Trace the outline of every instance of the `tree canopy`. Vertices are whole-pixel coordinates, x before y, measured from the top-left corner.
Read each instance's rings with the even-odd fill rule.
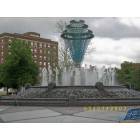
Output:
[[[140,65],[138,66],[136,66],[136,64],[129,62],[125,62],[121,64],[121,69],[117,71],[117,77],[120,83],[124,84],[125,85],[130,86],[130,85],[134,87],[136,89],[140,90]]]
[[[22,86],[25,86],[25,84],[29,83],[33,85],[37,83],[38,79],[38,74],[39,72],[38,67],[34,62],[32,57],[32,53],[30,48],[29,45],[31,44],[29,44],[24,41],[18,40],[19,39],[14,39],[10,45],[10,48],[8,48],[9,53],[7,55],[5,59],[5,61],[0,67],[0,82],[3,86],[4,85],[9,88],[14,88],[16,89]]]

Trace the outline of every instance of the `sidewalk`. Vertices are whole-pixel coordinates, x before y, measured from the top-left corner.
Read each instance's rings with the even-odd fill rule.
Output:
[[[120,116],[124,115],[127,113],[125,112],[114,111],[96,110],[91,110],[87,111],[82,107],[34,107],[16,106],[1,106],[0,109],[0,122],[17,123],[61,123],[59,122],[66,123],[98,123],[115,122],[119,122]]]

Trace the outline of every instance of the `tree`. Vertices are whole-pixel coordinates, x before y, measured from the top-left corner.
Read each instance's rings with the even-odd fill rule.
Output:
[[[38,76],[39,72],[38,67],[34,62],[32,58],[32,53],[29,47],[30,44],[29,44],[24,41],[18,40],[19,39],[14,39],[10,45],[9,51],[9,55],[8,53],[5,59],[5,61],[0,67],[0,82],[8,88],[12,88],[17,89],[21,87],[21,86],[25,86],[25,84],[29,83],[33,85],[37,83],[38,79]]]
[[[59,49],[59,68],[61,69],[62,68],[63,70],[64,67],[68,68],[72,66],[73,66],[73,62],[71,58],[69,49],[65,47],[65,45],[64,41],[60,36],[59,41],[60,46]],[[65,29],[67,25],[67,23],[68,22],[64,21],[61,20],[57,22],[56,25],[57,32],[60,34],[59,37],[61,34]]]
[[[118,69],[117,72],[117,77],[120,83],[121,83],[128,86],[129,88],[130,86],[136,89],[140,90],[140,67],[136,67],[135,68],[134,63],[130,62],[125,62],[121,64],[121,69]]]
[[[133,74],[132,78],[132,82],[134,86],[134,88],[140,90],[140,66],[139,68],[135,68],[133,71],[132,76]]]

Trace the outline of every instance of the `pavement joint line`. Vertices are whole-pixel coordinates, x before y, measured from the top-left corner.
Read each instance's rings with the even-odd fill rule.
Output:
[[[7,121],[5,121],[0,118],[0,124],[2,122],[3,123],[14,122],[17,123],[15,121],[19,122],[17,121],[28,120],[38,119],[45,118],[60,117],[61,116],[69,116],[78,117],[90,119],[102,120],[107,121],[115,122],[119,122],[119,120],[117,121],[115,120],[105,119],[93,117],[89,117],[78,115],[76,115],[76,113],[80,113],[85,111],[82,111],[74,113],[69,113],[71,114],[67,113],[63,113],[61,111],[57,111],[54,109],[47,107],[49,108],[43,108],[45,109],[42,108],[41,110],[46,110],[46,109],[57,112],[58,113],[62,113],[60,115],[50,116],[46,117],[42,117],[28,118],[15,120]],[[29,111],[35,111],[33,110],[26,110]],[[3,113],[3,115],[6,114],[8,113]],[[22,112],[26,112],[24,111],[19,111]],[[13,111],[12,113],[14,113]],[[98,121],[97,122],[98,124]]]
[[[91,119],[95,120],[93,119],[100,120],[108,121],[115,122],[119,122],[119,119],[118,121],[105,119],[98,118],[94,118],[82,116],[70,115],[64,115],[60,114],[62,115],[51,116],[45,117],[33,118],[29,118],[16,120],[9,121],[5,121],[6,123],[15,122],[15,123],[19,121],[26,120],[31,120],[45,118],[51,118],[63,116],[70,116],[84,118]],[[44,121],[44,123],[45,123],[45,122]],[[97,121],[97,123],[98,123],[98,122]]]
[[[94,119],[107,121],[115,122],[119,122],[119,119],[118,121],[114,120],[111,120],[98,118],[87,117],[83,116],[73,115],[72,116],[85,118]]]
[[[37,111],[38,109],[35,109],[35,110],[22,110],[22,111],[5,112],[6,111],[10,108],[6,109],[6,110],[2,110],[2,111],[0,111],[0,115],[9,114],[10,113],[30,112],[30,111]],[[46,109],[39,109],[39,110],[46,110]],[[50,109],[48,109],[49,111]],[[4,112],[4,113],[3,112]]]
[[[30,118],[20,119],[16,120],[8,121],[4,121],[7,123],[14,122],[17,123],[15,121],[30,120],[39,119],[44,118],[48,118],[60,116],[64,116],[61,114],[59,115],[54,116],[42,117]]]
[[[84,110],[82,111],[77,112],[73,113],[62,113],[61,111],[57,111],[54,109],[49,108],[49,109],[58,113],[61,113],[63,115],[72,115],[76,113],[80,113],[85,112]]]

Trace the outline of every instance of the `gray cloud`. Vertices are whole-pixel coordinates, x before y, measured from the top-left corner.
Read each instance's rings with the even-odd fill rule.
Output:
[[[133,25],[131,27],[127,25],[120,22],[119,18],[85,18],[81,17],[73,18],[67,18],[69,17],[63,18],[59,17],[53,18],[45,18],[41,17],[39,18],[0,18],[0,32],[16,32],[21,33],[29,31],[33,31],[41,33],[42,35],[46,37],[50,35],[52,38],[53,34],[55,34],[57,35],[56,23],[61,20],[69,22],[69,20],[74,19],[84,19],[89,26],[90,29],[92,29],[96,37],[106,37],[116,39],[127,38],[131,38],[140,37],[140,28]]]
[[[90,27],[93,31],[95,34],[95,36],[99,37],[103,37],[115,39],[128,38],[133,38],[140,37],[140,28],[136,26],[133,24],[130,26],[121,22],[120,19],[121,18],[95,18],[94,20],[90,19],[89,18],[89,22],[87,18],[87,22],[88,22]]]
[[[14,32],[21,33],[27,32],[31,31],[40,33],[42,37],[45,37],[50,38],[54,40],[59,40],[60,33],[58,33],[58,31],[56,27],[56,23],[61,20],[64,21],[68,22],[73,19],[84,19],[89,26],[90,29],[94,32],[95,36],[93,40],[93,46],[95,47],[96,51],[90,54],[85,56],[84,63],[90,64],[103,65],[115,65],[119,66],[121,62],[125,61],[129,61],[140,62],[140,24],[139,26],[135,26],[134,24],[129,25],[122,22],[121,22],[120,18],[85,18],[81,17],[73,18],[74,17],[67,18],[69,17],[63,18],[59,17],[53,18],[44,18],[38,17],[40,18],[0,18],[0,33],[5,32],[16,33]]]

